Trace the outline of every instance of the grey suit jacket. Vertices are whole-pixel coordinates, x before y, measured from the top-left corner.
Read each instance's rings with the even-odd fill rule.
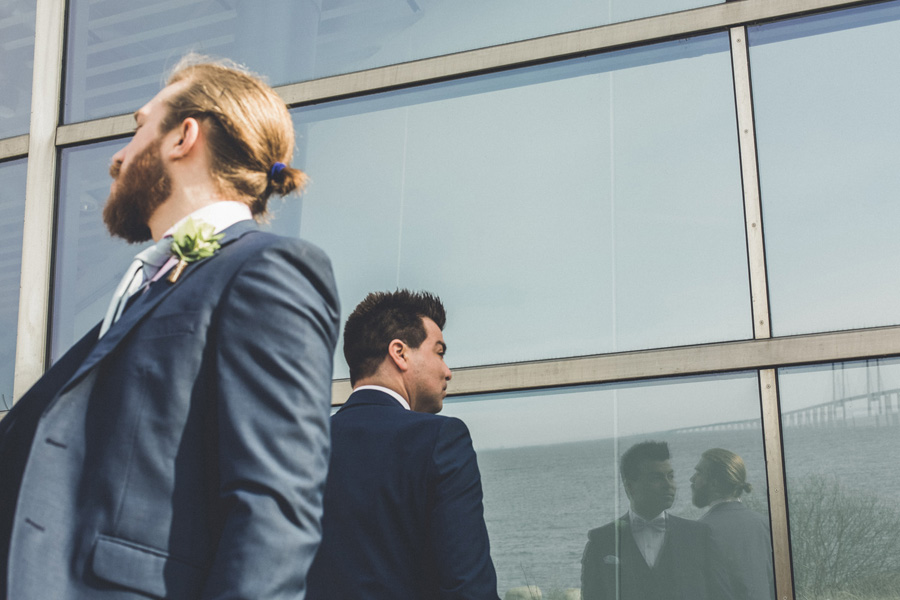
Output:
[[[724,560],[735,597],[741,600],[773,600],[775,596],[773,562],[769,524],[765,516],[756,512],[739,502],[725,502],[714,506],[699,520],[709,526],[712,531],[713,538]]]
[[[228,228],[220,250],[212,257],[188,266],[175,285],[163,279],[153,283],[100,341],[95,328],[43,376],[0,424],[0,450],[8,439],[30,439],[30,449],[19,453],[23,466],[10,533],[7,596],[19,600],[190,598],[302,599],[305,577],[320,538],[321,494],[327,472],[332,358],[338,330],[338,301],[327,257],[307,243],[260,232],[251,221]],[[29,426],[29,410],[33,436],[15,433]]]

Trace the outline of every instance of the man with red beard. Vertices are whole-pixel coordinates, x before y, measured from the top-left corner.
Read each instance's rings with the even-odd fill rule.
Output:
[[[295,140],[287,108],[270,87],[236,67],[189,57],[177,67],[167,86],[135,114],[137,129],[130,143],[113,157],[111,193],[102,216],[111,233],[130,242],[156,241],[138,255],[117,289],[104,320],[71,348],[19,401],[0,424],[0,598],[106,599],[207,598],[303,599],[306,573],[320,540],[321,497],[328,461],[332,358],[338,332],[338,301],[328,258],[309,243],[260,232],[254,220],[265,214],[270,195],[285,195],[303,186],[305,175],[288,165]]]
[[[743,458],[727,449],[715,448],[703,452],[691,479],[692,501],[697,508],[710,508],[699,520],[710,527],[714,541],[724,562],[736,600],[775,600],[774,574],[769,524],[767,517],[747,507],[740,499],[743,494],[752,490],[751,484],[746,481],[747,474]]]

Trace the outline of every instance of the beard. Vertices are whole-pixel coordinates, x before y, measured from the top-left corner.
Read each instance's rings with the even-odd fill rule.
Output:
[[[164,203],[171,193],[171,179],[166,171],[160,155],[161,139],[150,144],[137,155],[129,167],[123,173],[118,162],[110,166],[110,175],[115,181],[115,185],[108,198],[103,210],[103,220],[111,235],[122,238],[131,243],[143,242],[151,239],[151,232],[148,223],[150,218],[160,205]]]
[[[692,488],[692,503],[698,508],[703,508],[707,506],[711,501],[708,491],[702,487],[698,487],[696,488]]]

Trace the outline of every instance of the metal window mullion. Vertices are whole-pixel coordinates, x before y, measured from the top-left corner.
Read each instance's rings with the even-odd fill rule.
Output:
[[[317,103],[341,98],[371,94],[382,91],[509,69],[634,46],[725,30],[742,24],[785,18],[858,5],[861,0],[745,0],[741,2],[720,3],[694,9],[605,25],[471,50],[280,86],[276,90],[291,107]],[[133,131],[133,120],[130,114],[60,126],[57,143],[62,146],[128,135]]]
[[[747,34],[747,27],[731,27],[730,35],[744,202],[745,223],[754,336],[757,341],[771,339],[771,330],[758,165]],[[779,600],[790,600],[794,598],[784,470],[784,461],[776,369],[760,369],[759,374],[760,397],[768,489],[768,499],[775,574],[776,596]]]
[[[746,27],[733,27],[730,32],[734,86],[743,190],[746,237],[747,244],[754,339],[766,339],[771,337],[771,331],[768,298],[766,266],[761,212],[760,191],[755,133]]]
[[[29,134],[25,210],[14,385],[14,402],[42,375],[45,367],[46,347],[49,324],[50,286],[57,163],[56,134],[60,110],[65,12],[66,0],[37,0],[36,14],[31,116]]]
[[[763,428],[768,489],[768,498],[776,587],[776,599],[781,600],[794,600],[793,586],[788,514],[786,495],[784,460],[781,431],[781,425],[777,386],[777,373],[775,369],[766,369],[759,372]]]
[[[467,367],[454,369],[454,378],[447,392],[453,396],[507,392],[685,376],[767,369],[777,366],[792,366],[860,360],[868,358],[900,356],[900,325],[870,329],[748,340],[564,358]],[[333,404],[343,403],[350,391],[349,380],[336,378],[333,383]]]
[[[0,140],[0,160],[14,159],[26,156],[28,151],[29,139],[28,133],[14,137]]]

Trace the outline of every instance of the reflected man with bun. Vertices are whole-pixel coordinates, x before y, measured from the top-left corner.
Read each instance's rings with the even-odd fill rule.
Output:
[[[746,480],[746,469],[741,456],[727,450],[716,448],[705,451],[695,468],[695,473],[691,478],[693,504],[699,508],[710,506],[709,510],[700,520],[711,528],[715,542],[723,556],[735,597],[741,600],[774,600],[774,579],[769,524],[766,517],[750,509],[739,499],[743,493],[751,491],[752,487]]]

